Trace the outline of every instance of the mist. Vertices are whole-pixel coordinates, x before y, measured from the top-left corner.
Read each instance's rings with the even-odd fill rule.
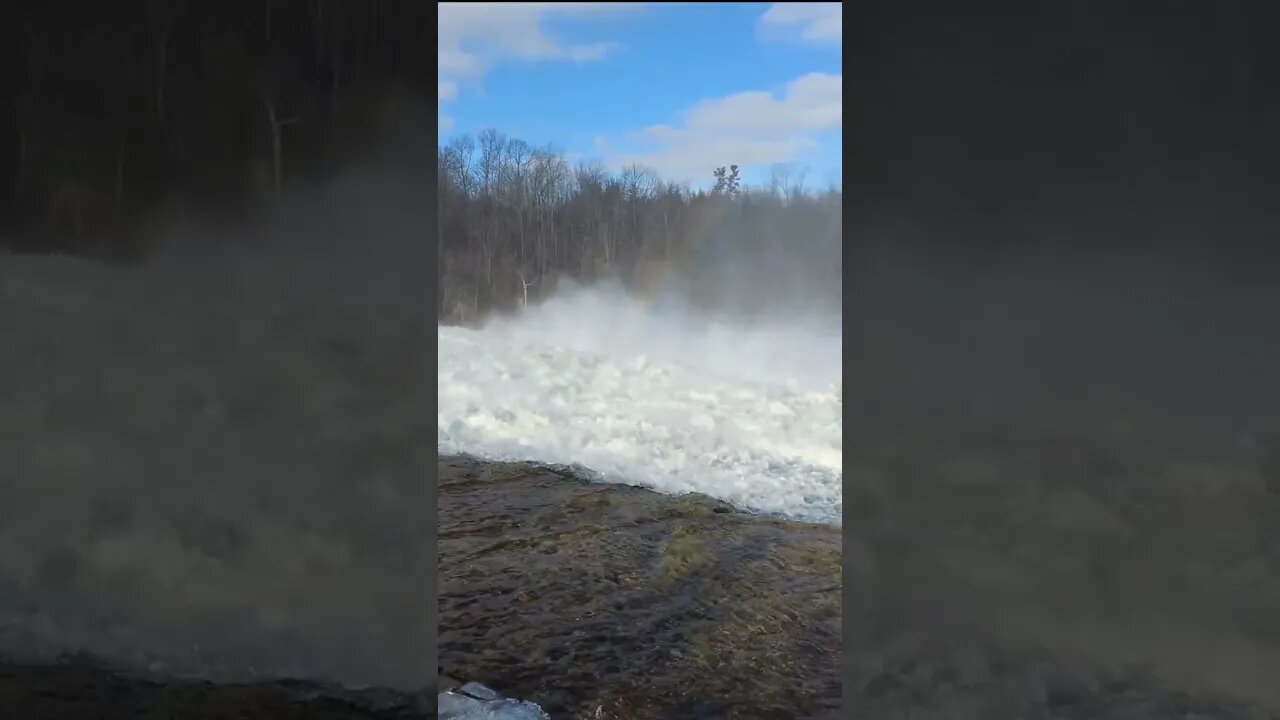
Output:
[[[841,381],[841,338],[838,320],[824,314],[785,321],[773,318],[741,318],[720,314],[673,299],[650,299],[630,293],[618,283],[608,282],[589,286],[566,285],[553,296],[518,315],[495,319],[485,329],[489,332],[539,338],[571,350],[625,359],[649,358],[692,367],[724,376],[764,382],[792,382],[807,388],[824,389]]]
[[[441,452],[579,467],[598,480],[646,487],[666,494],[703,493],[729,502],[743,510],[829,524],[840,524],[841,404],[842,389],[838,205],[810,209],[793,228],[766,217],[752,228],[738,204],[725,201],[724,213],[690,251],[638,284],[616,272],[590,284],[561,280],[555,289],[519,311],[495,315],[476,328],[439,328],[438,440]],[[826,223],[826,234],[804,235],[804,227]],[[779,263],[783,242],[791,249],[786,263]]]
[[[35,660],[81,650],[132,667],[223,681],[285,676],[416,690],[432,678],[427,588],[437,560],[428,552],[427,480],[434,455],[424,409],[431,406],[427,229],[434,216],[422,201],[427,157],[419,112],[408,106],[388,117],[379,149],[329,181],[296,186],[275,205],[248,219],[197,214],[178,205],[153,217],[147,229],[159,250],[144,262],[125,265],[58,256],[0,256],[0,323],[6,329],[0,364],[7,379],[0,397],[0,464],[8,475],[0,487],[0,655]]]
[[[840,207],[816,204],[787,212],[751,212],[736,204],[718,215],[694,242],[692,249],[663,266],[658,279],[638,288],[619,272],[608,273],[598,282],[561,281],[553,294],[521,312],[497,317],[486,326],[492,332],[537,336],[575,350],[608,354],[622,358],[651,357],[735,377],[767,382],[791,382],[807,388],[826,389],[841,382],[842,307]]]
[[[1257,271],[1268,264],[1267,254],[1249,251],[1238,226],[1182,226],[1179,237],[1161,236],[1154,242],[1136,241],[1122,222],[1097,224],[1080,239],[1045,240],[1064,224],[1045,217],[1040,228],[1026,223],[1021,240],[995,247],[926,247],[906,233],[859,256],[863,267],[850,284],[852,377],[878,379],[865,387],[867,397],[885,411],[968,428],[1040,427],[1103,435],[1120,429],[1151,442],[1171,443],[1182,452],[1239,453],[1277,432],[1274,409],[1280,398],[1280,383],[1273,369],[1280,358],[1280,334],[1269,320],[1280,307],[1280,287]],[[1265,228],[1268,218],[1237,216],[1232,221]],[[872,426],[892,420],[879,414]]]
[[[848,289],[850,416],[850,530],[860,554],[851,572],[860,577],[854,633],[869,650],[850,657],[864,671],[894,655],[869,638],[982,648],[980,656],[1038,658],[1055,671],[1022,669],[1050,687],[1062,686],[1062,672],[1097,677],[1141,666],[1156,687],[1274,708],[1280,701],[1261,669],[1280,662],[1274,639],[1276,485],[1280,350],[1280,287],[1255,271],[1271,261],[1231,240],[1265,227],[1267,218],[1241,216],[1204,234],[1204,243],[1153,248],[1101,223],[1087,242],[1037,243],[1046,231],[1031,227],[1022,246],[941,249],[899,230],[878,236],[897,249],[860,252],[863,267]]]
[[[865,162],[852,167],[850,271],[846,278],[848,341],[850,508],[845,530],[853,545],[849,663],[870,713],[895,718],[928,697],[917,717],[991,717],[1079,713],[1081,717],[1250,716],[1280,707],[1270,674],[1277,665],[1277,463],[1280,344],[1275,213],[1257,199],[1275,194],[1274,95],[1266,90],[1274,49],[1247,41],[1275,10],[1271,5],[1243,3],[1184,13],[1128,5],[1007,8],[997,15],[934,14],[924,23],[898,3],[854,32],[878,54],[855,70],[868,112],[854,118]],[[889,695],[868,689],[883,679],[964,674],[976,665],[981,682],[952,693],[933,680],[907,680]]]

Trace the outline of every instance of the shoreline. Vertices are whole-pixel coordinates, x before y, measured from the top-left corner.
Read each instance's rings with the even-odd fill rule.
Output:
[[[430,688],[411,693],[381,688],[348,689],[331,683],[287,678],[239,683],[221,683],[144,673],[114,665],[87,654],[65,655],[48,662],[17,662],[0,656],[0,708],[5,716],[30,720],[87,720],[105,717],[142,717],[156,713],[193,720],[216,720],[229,717],[256,717],[280,719],[353,720],[415,720],[434,716],[436,699]]]
[[[565,469],[453,456],[439,457],[439,673],[484,684],[508,697],[535,702],[553,717],[648,718],[659,717],[840,718],[841,601],[841,528],[751,515],[704,495],[671,496],[638,487],[590,482]]]

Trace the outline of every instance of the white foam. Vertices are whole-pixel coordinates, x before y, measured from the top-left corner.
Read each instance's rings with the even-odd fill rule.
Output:
[[[841,516],[842,410],[839,333],[795,326],[747,327],[674,318],[610,293],[582,291],[551,302],[518,319],[495,322],[480,330],[445,327],[439,328],[438,440],[441,453],[469,453],[490,458],[585,466],[607,481],[642,485],[664,493],[701,492],[748,510],[837,525]]]

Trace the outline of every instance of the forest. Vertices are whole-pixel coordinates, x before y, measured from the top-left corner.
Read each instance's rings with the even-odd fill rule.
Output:
[[[333,175],[379,142],[377,123],[390,105],[407,102],[428,103],[434,65],[429,42],[434,30],[434,4],[397,0],[238,0],[230,2],[196,2],[189,0],[131,0],[104,2],[8,3],[0,14],[0,244],[22,252],[66,252],[111,258],[135,257],[148,251],[138,225],[163,207],[210,213],[252,211],[300,183]]]
[[[771,293],[760,291],[771,283],[804,277],[805,292],[838,303],[840,295],[841,189],[809,187],[803,170],[780,165],[773,168],[768,182],[756,188],[742,185],[738,166],[708,168],[709,191],[662,179],[656,171],[634,164],[613,172],[599,161],[570,162],[563,154],[487,129],[474,136],[457,136],[439,148],[438,316],[441,322],[467,324],[495,311],[511,311],[552,293],[564,279],[582,282],[611,278],[642,294],[677,283],[701,306],[733,305],[738,311],[761,312],[780,296],[795,295],[795,287],[780,287]]]
[[[120,261],[151,255],[164,233],[149,232],[146,223],[165,211],[204,217],[247,215],[271,207],[294,189],[339,175],[386,145],[385,117],[401,106],[429,106],[435,61],[430,53],[434,6],[405,0],[241,0],[216,4],[183,0],[125,0],[109,3],[70,0],[54,3],[20,3],[0,10],[0,252],[71,253]],[[438,145],[438,311],[445,322],[471,322],[495,310],[511,310],[553,292],[562,279],[616,278],[639,290],[676,280],[705,303],[734,303],[747,310],[766,299],[742,288],[781,284],[768,300],[794,293],[793,278],[826,297],[839,298],[841,190],[807,184],[803,172],[779,167],[762,187],[744,187],[733,167],[706,168],[711,190],[694,190],[636,166],[614,171],[597,162],[572,162],[553,150],[489,131]],[[430,204],[429,159],[424,148],[402,161],[421,165],[424,207]],[[420,135],[431,131],[425,109]]]

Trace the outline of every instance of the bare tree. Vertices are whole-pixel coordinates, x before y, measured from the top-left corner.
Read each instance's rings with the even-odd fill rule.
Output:
[[[18,206],[22,201],[27,189],[34,142],[33,136],[41,125],[38,106],[32,92],[28,89],[17,96],[13,102],[13,117],[17,136],[14,171],[12,181],[12,196],[14,205]]]
[[[76,234],[103,238],[103,242],[130,244],[129,233],[99,232],[129,226],[175,196],[233,206],[254,196],[253,165],[262,162],[266,187],[277,193],[295,175],[323,176],[339,158],[354,157],[375,130],[383,100],[422,84],[421,47],[430,35],[435,13],[423,4],[318,0],[300,2],[194,3],[183,0],[143,0],[76,12],[75,22],[65,22],[65,13],[9,4],[0,11],[0,37],[12,60],[0,88],[0,109],[7,119],[0,145],[0,225],[6,228],[0,243],[37,250],[71,250]],[[96,189],[103,201],[89,209],[67,188],[71,177]],[[328,122],[311,128],[317,110]],[[531,227],[526,207],[525,234]]]
[[[270,58],[260,66],[254,78],[254,85],[266,114],[270,132],[273,192],[278,197],[282,191],[283,181],[283,129],[302,120],[300,114],[286,114],[281,108],[293,100],[292,96],[293,84],[296,80],[297,64],[292,58],[277,55]]]
[[[750,223],[742,224],[744,213],[725,213],[726,202],[746,206],[753,192],[742,189],[738,166],[730,166],[712,174],[722,185],[711,197],[678,184],[663,182],[653,170],[633,164],[614,174],[598,161],[581,161],[573,166],[549,148],[536,148],[488,129],[474,139],[459,136],[438,149],[440,231],[438,238],[442,317],[455,322],[469,322],[496,308],[522,309],[553,290],[562,275],[587,280],[613,274],[639,288],[657,286],[702,242],[715,235],[731,238],[744,247],[764,247],[786,241],[791,235],[778,228],[804,227],[806,236],[821,237],[837,250],[840,242],[826,237],[839,225],[839,195],[813,196],[787,188],[798,199],[794,202],[776,201],[753,213]]]
[[[170,46],[174,29],[182,8],[182,0],[148,0],[148,25],[152,54],[154,76],[153,85],[153,95],[154,111],[162,123],[166,119],[166,94],[168,74]]]

